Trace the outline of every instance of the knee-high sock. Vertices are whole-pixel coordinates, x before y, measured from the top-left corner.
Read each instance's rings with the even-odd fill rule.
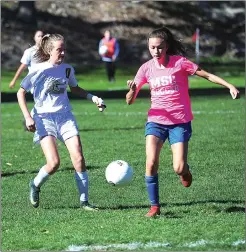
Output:
[[[145,180],[147,188],[147,190],[151,206],[159,206],[159,189],[158,178],[158,174],[157,174],[153,176],[145,176]]]
[[[49,175],[46,171],[45,168],[45,166],[43,166],[39,171],[39,172],[35,178],[34,179],[34,184],[36,187],[40,187],[44,184],[47,179],[48,179]]]
[[[87,171],[83,172],[77,172],[76,170],[75,174],[75,178],[79,193],[80,197],[80,202],[83,202],[88,201],[88,175]]]

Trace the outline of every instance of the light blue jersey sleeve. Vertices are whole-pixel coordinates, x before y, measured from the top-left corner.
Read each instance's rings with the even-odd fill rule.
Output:
[[[38,72],[36,71],[33,72],[28,74],[21,82],[20,86],[27,92],[31,91],[31,88],[32,90],[34,84],[32,83],[34,83],[33,79],[35,75]]]
[[[78,82],[75,76],[75,72],[73,67],[71,67],[71,71],[68,82],[69,86],[74,87],[78,86]]]

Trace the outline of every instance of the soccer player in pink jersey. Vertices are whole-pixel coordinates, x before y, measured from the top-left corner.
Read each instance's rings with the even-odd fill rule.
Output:
[[[78,126],[74,116],[71,112],[72,108],[69,101],[67,93],[67,87],[69,86],[70,90],[81,97],[86,98],[96,104],[101,112],[105,106],[102,99],[89,93],[83,89],[79,87],[74,72],[74,68],[70,65],[63,62],[65,55],[65,44],[63,36],[59,34],[46,34],[42,39],[39,47],[35,56],[40,63],[35,64],[31,71],[23,80],[20,88],[17,94],[19,105],[25,119],[27,129],[31,132],[35,132],[33,141],[40,144],[47,162],[41,167],[38,173],[30,183],[30,201],[33,207],[37,208],[39,205],[39,195],[41,186],[45,183],[50,176],[56,172],[60,164],[60,159],[56,143],[57,139],[61,140],[66,146],[70,155],[71,160],[75,170],[75,178],[79,193],[79,198],[82,209],[96,211],[98,208],[88,203],[88,176],[80,138]],[[30,114],[25,99],[26,92],[32,92],[34,100],[34,108]]]
[[[154,217],[160,215],[159,191],[158,178],[159,158],[162,147],[167,138],[171,147],[173,159],[173,169],[179,176],[183,186],[188,187],[192,184],[192,176],[187,162],[188,150],[188,143],[192,133],[191,121],[193,117],[188,89],[188,75],[196,75],[202,77],[216,84],[224,86],[228,88],[233,99],[239,98],[239,92],[234,86],[223,79],[202,69],[196,64],[184,57],[185,49],[181,42],[176,39],[168,28],[162,27],[151,32],[147,37],[149,51],[152,57],[152,59],[143,64],[139,69],[133,81],[128,79],[127,84],[130,89],[126,96],[126,100],[127,104],[132,104],[137,96],[140,89],[145,83],[149,84],[151,97],[151,106],[148,112],[148,117],[145,130],[146,142],[146,167],[145,180],[151,207],[149,211],[145,216],[150,217]]]

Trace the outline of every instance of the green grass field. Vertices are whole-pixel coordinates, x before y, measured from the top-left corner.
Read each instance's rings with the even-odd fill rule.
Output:
[[[160,176],[160,199],[162,206],[162,213],[159,219],[149,219],[143,216],[150,209],[144,181],[145,161],[145,150],[144,127],[149,103],[149,99],[139,99],[131,106],[126,105],[124,100],[104,100],[108,106],[104,113],[100,113],[92,103],[84,100],[71,102],[78,122],[90,179],[89,193],[90,201],[102,209],[98,212],[87,212],[79,208],[78,195],[70,159],[64,146],[58,141],[61,159],[61,166],[57,173],[51,177],[41,189],[41,206],[35,210],[29,203],[29,182],[45,162],[40,147],[32,145],[32,133],[24,132],[22,125],[22,116],[17,103],[2,103],[2,110],[2,251],[53,250],[57,251],[108,250],[125,250],[206,251],[222,250],[233,251],[245,250],[245,200],[244,187],[245,147],[244,143],[245,135],[245,99],[233,100],[228,96],[210,97],[192,97],[192,105],[195,118],[193,122],[193,135],[190,142],[189,161],[194,179],[191,188],[184,188],[172,168],[171,152],[168,143],[165,144],[161,156],[159,176]],[[107,184],[104,175],[106,167],[111,161],[121,159],[130,163],[134,170],[134,180],[129,186],[120,188]]]
[[[112,84],[108,82],[106,76],[104,67],[100,66],[97,68],[83,68],[79,69],[75,68],[76,73],[76,77],[81,87],[87,90],[121,90],[127,89],[126,81],[130,79],[134,78],[139,66],[134,67],[130,66],[118,67],[116,74],[116,82]],[[218,75],[233,84],[237,87],[245,87],[245,79],[244,66],[233,67],[233,66],[226,67],[222,66],[218,66],[216,67],[205,67],[205,71],[206,70]],[[24,78],[27,72],[24,72],[18,80],[14,89],[9,89],[9,84],[13,77],[16,72],[6,71],[2,70],[2,83],[1,88],[2,92],[16,92],[18,89],[22,78]],[[196,76],[190,76],[190,88],[223,88],[204,79],[200,78]],[[142,88],[148,88],[148,85],[146,85]]]

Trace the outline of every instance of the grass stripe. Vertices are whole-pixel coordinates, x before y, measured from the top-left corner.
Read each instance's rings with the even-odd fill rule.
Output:
[[[113,116],[140,116],[147,115],[147,112],[136,112],[138,111],[132,112],[105,112],[107,111],[103,112],[104,115]],[[234,114],[241,113],[241,111],[231,110],[216,110],[214,111],[192,111],[193,114]],[[96,112],[74,112],[72,113],[76,116],[83,115],[87,115],[91,116],[98,115],[98,114],[97,110]],[[2,117],[17,117],[21,116],[21,113],[14,113],[16,114],[10,113],[4,113],[3,112]]]

